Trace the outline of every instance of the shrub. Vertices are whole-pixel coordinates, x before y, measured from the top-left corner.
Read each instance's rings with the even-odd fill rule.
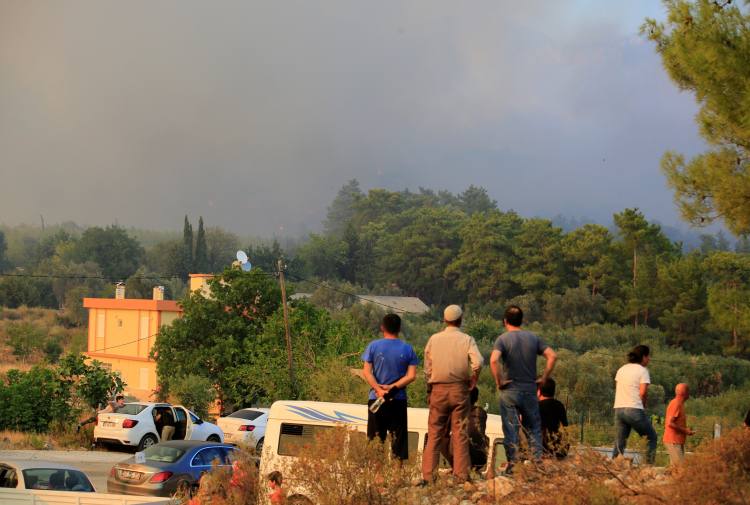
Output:
[[[34,352],[39,350],[42,346],[43,340],[43,334],[36,330],[30,322],[22,325],[17,323],[12,323],[7,330],[9,338],[8,343],[13,350],[13,354],[25,360]]]
[[[169,384],[169,394],[175,397],[179,403],[193,410],[200,418],[207,418],[210,405],[216,400],[217,392],[210,380],[208,378],[190,374],[185,375],[179,375],[170,379]]]
[[[670,493],[674,497],[676,502],[687,504],[724,504],[747,503],[750,499],[750,429],[739,428],[723,435],[720,439],[707,441],[700,447],[697,455],[685,459],[676,473],[676,477]]]
[[[403,463],[403,469],[398,469],[391,457],[389,441],[382,445],[379,440],[370,441],[364,434],[349,426],[340,425],[317,433],[315,442],[297,445],[294,450],[297,457],[286,461],[281,465],[285,483],[289,483],[291,488],[286,491],[292,497],[295,489],[304,490],[306,497],[318,505],[378,504],[382,503],[382,493],[395,490],[399,481],[408,481],[419,475],[419,457],[412,457]]]

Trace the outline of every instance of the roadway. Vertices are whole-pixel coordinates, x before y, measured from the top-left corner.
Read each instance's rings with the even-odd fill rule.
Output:
[[[107,481],[112,467],[117,463],[132,457],[132,453],[96,451],[66,451],[62,450],[54,451],[19,450],[0,450],[0,460],[30,460],[58,462],[71,465],[81,470],[87,475],[98,492],[107,493]]]

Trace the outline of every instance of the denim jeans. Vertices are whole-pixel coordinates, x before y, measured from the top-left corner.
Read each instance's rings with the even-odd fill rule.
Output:
[[[504,438],[503,442],[508,462],[507,473],[511,472],[517,460],[517,453],[519,445],[519,433],[522,426],[535,460],[542,459],[542,445],[540,432],[541,422],[538,398],[536,392],[506,391],[500,390],[500,408]]]
[[[624,457],[625,446],[632,429],[641,436],[647,437],[647,444],[646,463],[654,463],[657,445],[657,434],[654,428],[643,409],[631,408],[615,408],[615,443],[612,455],[613,459],[622,453]]]

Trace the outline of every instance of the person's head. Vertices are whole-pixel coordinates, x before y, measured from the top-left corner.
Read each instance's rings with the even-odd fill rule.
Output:
[[[676,386],[675,391],[676,398],[681,399],[683,402],[689,399],[690,394],[690,390],[688,384],[681,383]]]
[[[647,366],[650,360],[650,350],[648,346],[642,345],[637,345],[628,355],[628,362],[632,364],[639,364],[643,366]]]
[[[268,475],[268,478],[270,486],[275,489],[276,488],[281,486],[282,482],[282,474],[278,471],[274,471]]]
[[[120,404],[124,403],[124,397],[123,395],[120,395],[116,396],[116,401],[119,405]]]
[[[444,311],[444,320],[448,326],[461,327],[462,323],[463,312],[461,308],[457,305],[449,305]]]
[[[538,393],[539,397],[554,398],[556,391],[556,383],[553,379],[549,378],[539,387]]]
[[[520,327],[523,322],[523,312],[519,306],[511,305],[505,309],[504,316],[504,321],[506,326]]]
[[[470,392],[470,396],[471,404],[474,405],[478,400],[479,395],[478,386],[475,386]]]
[[[401,318],[396,314],[390,314],[384,315],[382,322],[382,330],[384,334],[390,336],[397,337],[400,331],[401,327]]]

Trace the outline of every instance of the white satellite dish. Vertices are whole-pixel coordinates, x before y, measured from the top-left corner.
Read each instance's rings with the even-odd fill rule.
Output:
[[[239,250],[236,255],[237,259],[241,264],[241,266],[242,270],[246,271],[250,271],[251,269],[251,265],[248,259],[246,254],[243,250]]]

